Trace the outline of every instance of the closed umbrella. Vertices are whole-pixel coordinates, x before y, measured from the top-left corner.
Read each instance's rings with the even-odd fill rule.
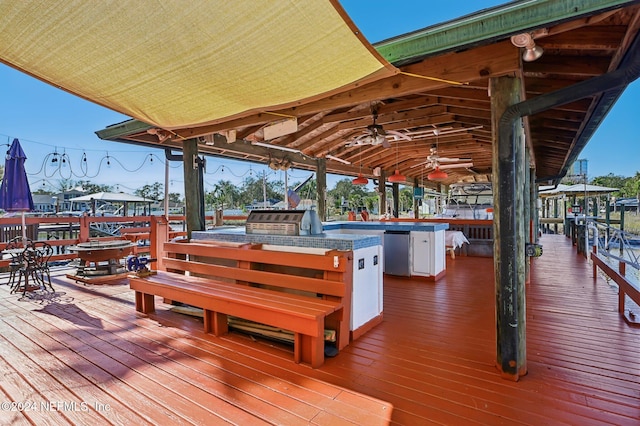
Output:
[[[32,197],[24,165],[26,156],[20,145],[19,140],[15,137],[7,153],[4,171],[4,176],[0,188],[0,207],[6,211],[11,212],[22,212],[22,233],[23,241],[26,241],[25,212],[33,210],[34,206]]]

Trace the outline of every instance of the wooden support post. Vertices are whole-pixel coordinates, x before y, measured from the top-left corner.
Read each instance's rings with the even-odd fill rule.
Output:
[[[419,201],[415,196],[415,192],[414,190],[413,204],[413,208],[414,218],[419,219]],[[414,179],[414,189],[416,188],[420,188],[418,178]]]
[[[532,243],[539,243],[540,218],[540,213],[538,209],[538,200],[539,198],[538,187],[536,184],[536,174],[534,168],[529,168],[530,190],[530,203],[532,216],[531,217],[533,230],[532,235]]]
[[[525,195],[521,189],[525,186],[525,149],[524,134],[521,120],[516,120],[511,127],[508,135],[500,135],[500,119],[507,108],[520,101],[521,83],[520,78],[508,77],[500,77],[490,79],[493,138],[493,173],[492,177],[494,198],[494,249],[497,333],[497,366],[504,378],[516,381],[527,372],[526,360],[525,287],[525,228],[524,199]]]
[[[383,215],[387,213],[386,206],[386,174],[384,170],[381,170],[378,185],[379,203],[380,201],[379,210],[379,215]]]
[[[554,218],[558,218],[558,212],[559,214],[558,205],[559,199],[557,198],[556,197],[553,201],[554,207]],[[558,223],[554,224],[554,231],[556,235],[558,232]]]
[[[196,231],[205,230],[204,205],[204,190],[202,186],[200,171],[203,168],[195,163],[198,156],[198,150],[197,139],[189,139],[183,142],[183,163],[185,191],[185,211],[187,230],[187,236],[190,240],[192,231]]]
[[[150,222],[150,254],[152,259],[157,259],[157,261],[151,263],[151,269],[165,270],[162,260],[165,254],[163,249],[164,245],[169,239],[169,226],[166,217],[152,215]]]
[[[524,162],[523,169],[524,173],[523,180],[524,185],[523,188],[523,211],[525,231],[524,240],[525,245],[533,242],[533,226],[532,222],[533,212],[532,213],[533,206],[531,202],[531,197],[530,195],[532,190],[531,186],[530,171],[531,170],[529,166],[530,160],[529,152],[525,148],[524,157]],[[525,274],[525,282],[530,283],[530,267],[531,259],[526,255],[524,260]]]
[[[316,183],[316,188],[317,212],[321,221],[326,221],[327,216],[326,201],[327,182],[326,179],[326,158],[317,158]]]
[[[399,216],[399,184],[397,183],[393,183],[392,189],[393,197],[393,216],[396,218],[400,217]]]
[[[619,286],[618,291],[618,312],[624,316],[625,310],[626,294],[624,290],[624,289]],[[622,261],[619,261],[619,268],[618,268],[620,275],[625,276],[626,274],[626,263]],[[624,208],[624,206],[620,207]]]

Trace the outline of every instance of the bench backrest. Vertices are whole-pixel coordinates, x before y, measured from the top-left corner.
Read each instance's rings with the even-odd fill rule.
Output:
[[[140,227],[124,227],[120,228],[120,235],[124,234],[143,233],[150,233],[151,229],[149,226],[142,226]]]
[[[218,245],[214,242],[166,242],[164,246],[165,255],[162,261],[164,268],[168,271],[208,277],[244,284],[258,285],[278,290],[310,293],[314,296],[318,295],[341,298],[350,296],[352,280],[352,265],[351,252],[330,250],[325,254],[314,254],[274,251],[262,248],[262,244],[228,245]]]

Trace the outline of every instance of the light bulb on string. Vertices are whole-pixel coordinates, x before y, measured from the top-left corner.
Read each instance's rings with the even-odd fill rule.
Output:
[[[152,165],[153,163],[153,154],[149,154],[149,158],[150,156],[149,160]]]
[[[107,162],[107,167],[111,168],[110,167],[111,163],[110,162],[110,157],[108,153],[108,151],[106,156]]]

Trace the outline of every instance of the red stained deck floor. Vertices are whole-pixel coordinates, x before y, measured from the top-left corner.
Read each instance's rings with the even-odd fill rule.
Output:
[[[493,266],[491,259],[460,257],[449,261],[446,277],[436,283],[385,277],[385,321],[316,370],[293,363],[289,349],[234,333],[221,339],[203,334],[201,320],[167,311],[160,302],[158,313],[150,317],[135,314],[132,293],[126,285],[95,286],[71,283],[61,270],[55,277],[56,297],[24,300],[9,293],[7,286],[0,286],[0,361],[4,365],[0,380],[1,424],[262,424],[429,424],[587,424],[640,424],[640,328],[630,328],[617,314],[617,291],[601,278],[594,282],[588,262],[577,255],[569,240],[561,236],[544,236],[544,256],[534,261],[531,284],[527,287],[527,345],[529,374],[516,383],[501,379],[495,367],[495,338]]]

